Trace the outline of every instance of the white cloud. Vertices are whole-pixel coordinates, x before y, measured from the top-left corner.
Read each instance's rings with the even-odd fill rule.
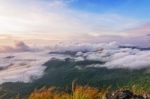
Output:
[[[0,57],[0,65],[1,63],[0,67],[2,67],[5,69],[1,70],[0,71],[0,84],[6,82],[29,82],[33,81],[33,80],[41,77],[44,73],[44,71],[46,67],[42,65],[49,60],[49,57],[45,54],[47,53],[41,52],[22,52],[20,53],[8,53],[2,54],[1,52]],[[14,56],[15,57],[10,57],[10,56]]]
[[[138,52],[134,53],[136,54],[126,53],[122,52],[122,53],[116,53],[116,54],[112,55],[112,57],[104,66],[108,67],[109,68],[122,68],[137,69],[146,68],[150,67],[150,61],[149,63],[150,57],[149,59],[150,55],[150,51],[140,51]],[[120,54],[120,58],[115,57],[116,55],[117,54]]]
[[[89,43],[87,45],[87,43],[66,45],[65,44],[59,45],[57,45],[57,49],[55,51],[61,52],[70,51],[77,52],[75,56],[71,58],[73,58],[76,61],[91,60],[105,62],[104,64],[94,64],[86,67],[105,67],[110,69],[117,68],[137,69],[148,68],[150,68],[150,61],[149,63],[150,57],[150,50],[146,51],[137,49],[127,48],[120,48],[118,43],[114,42],[110,42],[112,43],[99,43],[95,44]]]
[[[23,42],[16,42],[16,44],[15,45],[7,46],[0,46],[0,84],[7,82],[26,82],[24,83],[30,82],[43,76],[46,68],[46,66],[44,66],[44,62],[45,63],[51,59],[56,58],[62,60],[69,57],[71,56],[63,55],[55,55],[57,54],[51,55],[49,53],[50,49],[46,47],[42,48],[44,47],[37,48],[39,47],[31,46],[29,47],[28,45]]]
[[[94,60],[98,61],[105,62],[104,64],[94,64],[88,65],[83,68],[94,67],[98,68],[101,67],[105,67],[111,69],[115,68],[136,69],[150,68],[150,61],[149,63],[150,57],[150,51],[142,51],[138,49],[124,48],[120,48],[118,43],[114,42],[108,43],[94,43],[96,44],[88,43],[84,43],[80,44],[70,43],[71,44],[65,43],[60,43],[55,46],[52,46],[41,48],[35,51],[32,51],[31,49],[36,49],[38,48],[30,47],[22,42],[21,42],[16,45],[16,48],[9,46],[10,49],[5,51],[5,53],[0,53],[0,84],[6,82],[31,82],[35,79],[42,77],[46,68],[47,67],[42,65],[47,62],[49,60],[54,59],[65,60],[66,58],[70,58],[76,60],[74,61]],[[67,51],[76,52],[76,54],[74,55],[67,55],[58,53],[56,54],[49,54],[49,52],[55,52],[53,51],[59,52],[63,52]],[[75,67],[80,69],[80,66]],[[30,50],[23,50],[27,48]]]
[[[44,73],[45,67],[46,69],[46,67],[42,65],[50,59],[50,58],[47,53],[48,53],[46,49],[44,51],[41,47],[41,50],[37,48],[30,47],[26,44],[25,43],[20,41],[21,42],[16,42],[16,44],[14,45],[4,46],[0,46],[0,84],[4,83],[5,82],[29,82],[33,81],[33,80],[41,77]]]

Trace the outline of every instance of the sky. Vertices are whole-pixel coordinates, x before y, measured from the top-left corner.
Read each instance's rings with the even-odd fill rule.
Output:
[[[111,40],[126,42],[132,42],[133,44],[137,44],[149,46],[148,44],[150,39],[149,35],[150,33],[150,12],[149,14],[150,9],[149,4],[150,6],[150,0],[0,0],[0,39],[6,41],[6,39],[19,39],[23,40],[30,39],[53,40],[74,40],[79,41],[77,40],[92,41],[113,41]]]
[[[150,47],[150,6],[150,0],[0,0],[0,68],[2,69],[0,73],[0,84],[6,82],[29,82],[33,80],[32,78],[36,79],[40,77],[44,74],[45,66],[43,68],[43,64],[50,59],[54,58],[58,59],[62,59],[71,58],[66,55],[54,55],[50,54],[50,52],[62,52],[70,51],[77,52],[75,56],[70,57],[76,61],[93,60],[100,61],[104,61],[106,64],[93,64],[84,68],[92,67],[93,66],[98,68],[101,67],[105,67],[110,69],[115,68],[141,69],[145,68],[149,68],[150,64],[150,50],[140,50],[140,48]],[[119,48],[123,44],[127,44],[128,48]],[[137,46],[137,48],[132,48],[132,46]]]

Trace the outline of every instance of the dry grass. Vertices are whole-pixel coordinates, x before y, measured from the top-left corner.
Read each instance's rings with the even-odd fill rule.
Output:
[[[97,89],[89,87],[82,87],[78,86],[73,92],[69,94],[70,93],[60,92],[59,92],[53,89],[47,89],[35,91],[30,95],[29,99],[102,99],[103,96],[105,92],[103,91],[101,91]]]
[[[76,85],[73,81],[72,86],[72,92],[70,93],[59,91],[54,88],[48,88],[50,89],[45,88],[39,89],[41,90],[36,90],[32,93],[31,94],[29,97],[29,99],[105,99],[104,97],[108,91],[111,91],[108,89],[98,89],[93,87],[85,86],[80,86]],[[133,85],[132,88],[120,88],[123,90],[131,90],[134,94],[141,95],[148,94],[144,89],[135,85]]]
[[[112,89],[109,87],[106,89],[102,88],[104,89],[93,88],[95,87],[84,86],[80,86],[75,83],[75,80],[72,84],[72,91],[69,93],[62,91],[57,90],[55,87],[47,88],[44,87],[39,90],[35,90],[35,91],[31,93],[28,99],[105,99],[106,93],[107,93]],[[141,95],[146,94],[146,91],[142,88],[136,85],[131,86],[133,87],[127,88],[120,88],[118,89],[127,90],[131,90],[134,94]],[[20,99],[19,96],[19,95],[14,99]],[[24,99],[26,99],[25,97]]]
[[[86,86],[82,87],[77,85],[73,82],[72,87],[72,92],[70,93],[62,92],[54,90],[56,89],[54,88],[47,89],[43,88],[39,90],[35,90],[29,97],[29,99],[103,99],[104,95],[106,94],[106,90],[102,89],[99,89],[91,87]]]

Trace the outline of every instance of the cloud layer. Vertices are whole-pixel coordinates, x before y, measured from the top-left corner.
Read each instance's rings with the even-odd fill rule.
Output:
[[[17,43],[13,46],[0,46],[0,53],[9,52],[21,52],[32,51],[34,49],[32,49],[23,42],[19,41],[21,42],[15,42]]]
[[[90,44],[91,43],[85,44],[78,44],[66,45],[68,46],[63,45],[59,47],[57,45],[57,51],[60,52],[65,52],[67,51],[76,52],[76,56],[73,58],[77,61],[84,60],[91,60],[105,62],[104,64],[94,64],[87,67],[104,67],[112,69],[115,68],[120,68],[133,69],[137,69],[150,68],[150,50],[142,50],[134,48],[121,48],[119,44],[115,42],[110,42],[112,43],[106,43]]]
[[[122,48],[121,49],[120,44],[116,43],[118,42],[102,43],[59,43],[55,45],[41,48],[36,48],[32,46],[29,47],[28,45],[23,42],[19,42],[15,44],[17,45],[4,47],[5,50],[1,50],[0,57],[0,84],[4,83],[5,82],[31,82],[35,79],[42,77],[47,66],[43,66],[43,64],[52,59],[58,59],[63,61],[67,58],[73,59],[75,61],[73,62],[80,61],[99,61],[104,63],[102,64],[92,64],[84,66],[85,68],[94,67],[96,68],[105,67],[109,69],[119,68],[126,69],[139,69],[150,68],[150,50],[142,50],[134,48]],[[75,67],[82,68],[82,66],[81,66],[77,66]]]
[[[4,83],[5,82],[30,82],[34,80],[35,79],[42,77],[42,76],[44,73],[45,68],[46,68],[43,64],[48,61],[50,57],[48,55],[46,50],[41,51],[39,50],[32,50],[37,48],[32,48],[27,45],[23,42],[17,42],[15,46],[1,46],[0,55],[0,84]]]

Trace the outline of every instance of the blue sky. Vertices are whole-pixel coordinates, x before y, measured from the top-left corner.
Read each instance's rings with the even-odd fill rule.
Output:
[[[71,3],[70,7],[77,10],[89,12],[96,13],[116,13],[121,14],[127,16],[133,17],[134,18],[138,18],[144,20],[149,20],[150,16],[150,0],[75,0]]]

